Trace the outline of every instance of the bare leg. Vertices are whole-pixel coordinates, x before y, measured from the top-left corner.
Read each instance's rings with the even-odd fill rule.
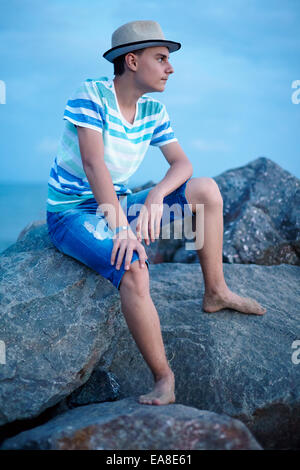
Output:
[[[143,404],[163,405],[175,402],[175,397],[174,390],[175,384],[174,375],[167,361],[161,333],[159,317],[150,295],[149,286],[149,276],[147,267],[141,269],[138,261],[131,264],[131,268],[123,276],[120,287],[120,291],[122,311],[126,320],[129,329],[138,347],[151,370],[155,381],[155,387],[150,393],[139,397],[139,402]]]
[[[192,204],[192,210],[196,215],[196,204],[204,204],[204,244],[202,248],[196,251],[200,262],[203,274],[205,286],[205,292],[203,300],[203,310],[207,312],[215,312],[225,308],[233,309],[244,313],[261,315],[265,313],[266,309],[253,299],[241,297],[230,290],[226,284],[224,277],[222,259],[223,237],[223,201],[218,187],[215,181],[210,178],[193,178],[187,183],[186,194],[188,202]],[[193,230],[196,230],[196,223],[193,219]],[[196,234],[196,238],[200,236]]]

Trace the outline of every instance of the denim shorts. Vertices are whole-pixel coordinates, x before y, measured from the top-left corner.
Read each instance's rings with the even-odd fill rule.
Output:
[[[114,243],[113,234],[107,223],[104,215],[99,209],[97,201],[92,197],[72,208],[58,212],[47,212],[47,223],[49,235],[53,243],[59,251],[81,262],[112,282],[115,287],[119,290],[122,277],[125,272],[125,254],[119,270],[116,269],[116,255],[114,265],[111,265],[111,255]],[[177,219],[192,215],[191,209],[185,195],[187,181],[164,198],[161,227]],[[132,230],[136,234],[136,224],[138,216],[149,192],[151,187],[129,195],[116,194]],[[138,252],[134,249],[131,264],[139,259]],[[149,262],[146,258],[146,265],[149,270]],[[167,209],[173,206],[172,210]]]

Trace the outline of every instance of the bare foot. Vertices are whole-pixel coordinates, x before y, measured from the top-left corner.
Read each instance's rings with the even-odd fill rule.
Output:
[[[171,374],[165,376],[156,381],[154,388],[151,392],[145,395],[141,395],[139,398],[139,403],[143,404],[158,405],[164,405],[176,402],[175,401],[174,387],[175,385],[174,375],[172,371]]]
[[[257,301],[251,298],[241,297],[228,289],[212,294],[205,293],[202,307],[204,311],[211,313],[227,308],[235,310],[247,314],[251,314],[262,315],[267,311]]]

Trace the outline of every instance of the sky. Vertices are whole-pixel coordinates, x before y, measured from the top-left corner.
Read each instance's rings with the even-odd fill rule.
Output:
[[[47,182],[50,170],[65,123],[63,119],[64,108],[69,97],[84,79],[105,76],[113,79],[113,65],[103,58],[102,54],[111,47],[111,33],[124,23],[135,20],[154,20],[160,24],[166,38],[182,43],[181,49],[169,56],[174,70],[163,92],[149,94],[165,104],[177,139],[193,165],[195,177],[214,177],[229,169],[240,167],[263,155],[300,178],[300,151],[299,140],[300,108],[300,0],[204,0],[184,2],[176,0],[153,1],[117,0],[110,2],[99,0],[0,0],[0,182]],[[131,186],[149,181],[160,182],[169,167],[160,149],[150,147],[140,167],[130,180]],[[292,86],[294,82],[299,88],[299,93]]]

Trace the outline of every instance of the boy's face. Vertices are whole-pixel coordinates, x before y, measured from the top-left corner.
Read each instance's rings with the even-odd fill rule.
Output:
[[[171,73],[175,72],[169,61],[169,51],[167,47],[161,46],[152,47],[146,48],[140,56],[135,56],[138,64],[136,71],[135,77],[138,87],[145,90],[145,92],[160,92],[164,91],[166,85],[166,81]]]

